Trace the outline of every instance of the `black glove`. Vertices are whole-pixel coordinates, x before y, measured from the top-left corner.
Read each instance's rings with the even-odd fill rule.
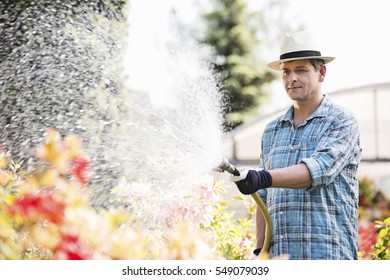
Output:
[[[258,248],[254,250],[253,253],[254,255],[259,256],[259,255],[261,252],[262,248]]]
[[[270,174],[267,170],[256,170],[250,169],[244,179],[237,181],[235,181],[235,183],[238,187],[241,193],[248,195],[256,192],[260,189],[268,188],[272,186],[272,178]]]

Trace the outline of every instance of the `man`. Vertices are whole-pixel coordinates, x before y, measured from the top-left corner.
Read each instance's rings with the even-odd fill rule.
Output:
[[[354,117],[346,110],[335,104],[321,92],[321,86],[326,74],[326,64],[332,61],[334,57],[322,56],[309,33],[302,31],[286,37],[282,45],[280,59],[267,65],[273,69],[281,70],[284,87],[293,104],[286,113],[268,124],[263,134],[261,147],[260,166],[263,170],[245,168],[241,169],[241,176],[232,177],[240,191],[245,194],[250,194],[258,191],[268,208],[272,222],[272,238],[269,252],[271,257],[288,254],[291,259],[357,259],[358,235],[358,187],[357,172],[361,154],[358,125]],[[264,239],[264,220],[258,208],[257,215],[257,254],[261,249]]]

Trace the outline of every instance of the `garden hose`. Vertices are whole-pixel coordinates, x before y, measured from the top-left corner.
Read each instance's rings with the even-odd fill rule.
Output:
[[[259,256],[267,258],[269,256],[264,254],[268,254],[270,243],[270,242],[272,235],[272,222],[268,211],[265,204],[257,193],[252,193],[251,195],[260,209],[261,212],[265,220],[265,226],[266,224],[265,231],[265,237],[262,250],[261,251],[261,255]]]
[[[268,258],[268,253],[270,245],[270,241],[272,236],[272,222],[269,213],[265,204],[257,193],[256,192],[251,194],[252,197],[256,203],[260,210],[264,218],[265,222],[265,237],[262,250],[261,251],[260,257],[263,258]],[[239,170],[233,165],[225,158],[223,158],[222,163],[217,167],[222,171],[226,171],[230,173],[235,176],[239,176],[240,174]]]

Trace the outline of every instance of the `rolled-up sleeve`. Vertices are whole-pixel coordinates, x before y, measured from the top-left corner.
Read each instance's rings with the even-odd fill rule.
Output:
[[[316,149],[311,156],[302,159],[301,162],[305,163],[311,175],[312,181],[312,186],[308,189],[309,191],[317,188],[325,186],[334,181],[335,177],[355,158],[357,153],[360,153],[358,124],[354,117],[344,113],[342,116],[336,116],[330,124],[322,136],[320,142],[316,145]]]

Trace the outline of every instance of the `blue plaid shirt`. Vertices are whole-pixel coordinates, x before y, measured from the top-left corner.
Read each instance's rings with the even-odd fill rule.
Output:
[[[271,188],[259,191],[260,196],[266,201],[273,225],[273,233],[270,249],[270,256],[278,256],[284,254],[289,254],[291,259],[357,259],[358,237],[358,187],[357,170],[360,160],[361,150],[359,142],[359,136],[358,123],[349,112],[332,102],[328,97],[324,96],[323,100],[315,112],[305,121],[297,127],[293,128],[293,106],[286,113],[268,124],[263,134],[260,161],[260,167],[268,170],[285,167],[300,163],[305,163],[309,170],[312,178],[312,186],[302,189]]]

